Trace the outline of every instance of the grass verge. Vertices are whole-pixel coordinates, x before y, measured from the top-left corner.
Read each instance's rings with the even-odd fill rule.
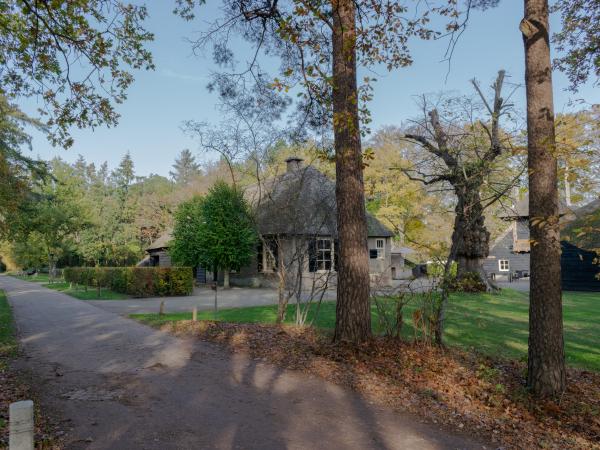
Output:
[[[18,275],[14,273],[7,273],[7,275],[9,275],[15,278],[25,281],[41,283],[49,283],[50,281],[49,274],[44,273],[40,273],[32,275]]]
[[[10,274],[10,276],[25,281],[40,283],[47,288],[61,292],[81,300],[121,300],[131,298],[128,295],[110,290],[111,289],[102,288],[99,290],[95,288],[90,288],[86,289],[80,286],[71,287],[71,284],[63,281],[62,279],[50,281],[48,274],[39,274],[31,276]]]
[[[451,296],[447,315],[446,338],[448,344],[467,350],[473,349],[486,355],[525,360],[527,353],[528,327],[528,293],[505,289],[499,294],[474,294],[456,293]],[[594,293],[564,292],[564,322],[566,358],[568,366],[600,371],[600,294]],[[270,324],[275,323],[277,312],[277,305],[255,307],[224,309],[218,312],[216,319],[224,322],[241,323],[259,323]],[[321,306],[318,316],[314,318],[315,308],[309,314],[309,318],[317,328],[330,329],[335,325],[335,302],[325,302]],[[133,318],[153,326],[160,326],[169,322],[191,319],[191,313],[157,314],[135,314]],[[403,337],[410,340],[414,334],[411,318],[411,313],[417,306],[408,304],[404,318]],[[202,320],[213,320],[215,317],[212,311],[200,311],[197,317]],[[372,320],[375,333],[380,333],[376,309],[372,305]],[[287,323],[293,322],[295,306],[288,306]]]
[[[57,282],[59,283],[45,284],[43,285],[47,288],[61,292],[81,300],[121,300],[130,298],[128,295],[113,291],[109,289],[103,288],[99,290],[95,288],[89,288],[86,290],[81,287],[71,287],[70,283],[64,282]]]
[[[14,357],[17,352],[17,342],[15,337],[14,326],[11,309],[4,292],[0,290],[0,357]]]

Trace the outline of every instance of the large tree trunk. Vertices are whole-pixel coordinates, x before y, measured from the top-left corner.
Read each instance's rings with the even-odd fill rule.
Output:
[[[521,24],[524,39],[526,66],[527,121],[528,135],[529,203],[531,246],[531,269],[529,323],[528,385],[535,394],[541,396],[558,394],[564,390],[566,382],[562,317],[559,216],[557,177],[557,162],[555,156],[555,136],[548,17],[548,0],[525,0],[525,17]]]
[[[358,98],[356,74],[355,23],[355,6],[353,0],[332,0],[333,18],[333,119],[336,161],[336,192],[339,245],[339,263],[336,312],[336,322],[334,336],[335,341],[363,342],[371,336],[371,322],[369,292],[370,291],[367,242],[367,232],[361,147],[358,112]]]
[[[230,287],[230,273],[229,269],[225,269],[223,272],[224,275],[224,279],[223,286],[226,290],[227,289]]]
[[[476,185],[456,189],[458,200],[455,210],[455,223],[452,238],[453,245],[456,251],[457,273],[459,277],[469,272],[482,273],[482,261],[489,255],[489,242],[490,234],[485,227],[483,209],[479,193],[480,185]]]

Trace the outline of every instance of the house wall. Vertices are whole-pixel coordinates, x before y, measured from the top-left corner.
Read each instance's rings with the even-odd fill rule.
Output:
[[[371,276],[371,282],[382,283],[387,286],[391,281],[391,269],[392,265],[391,258],[391,239],[388,237],[384,238],[370,237],[368,239],[368,245],[369,251],[377,249],[376,242],[379,238],[384,240],[384,253],[382,258],[373,258],[369,257],[369,272]]]
[[[153,250],[148,252],[150,257],[152,258],[154,256],[158,256],[159,260],[158,267],[171,267],[172,263],[171,258],[166,249],[161,249],[159,250]]]
[[[250,264],[241,268],[239,271],[230,273],[230,283],[237,286],[270,287],[277,287],[279,283],[279,277],[277,273],[271,272],[258,272],[258,255],[255,253],[252,257]],[[384,255],[383,259],[369,259],[369,269],[372,281],[387,284],[391,282],[391,238],[383,238],[385,242]],[[317,285],[326,281],[330,287],[334,287],[337,282],[337,276],[336,272],[332,270],[327,278],[327,272],[310,272],[308,265],[308,243],[302,240],[301,244],[305,247],[302,275],[304,286],[308,287],[315,283]],[[280,257],[286,261],[286,265],[290,266],[293,259],[298,259],[295,250],[294,238],[280,240]],[[376,238],[368,238],[369,249],[376,249]],[[289,269],[290,273],[296,274],[296,269]],[[219,273],[219,280],[222,281],[223,276]]]
[[[391,254],[391,275],[392,279],[401,279],[406,276],[404,275],[405,268],[405,260],[403,255],[399,253],[394,253],[396,254]]]
[[[513,222],[510,229],[494,244],[490,250],[489,256],[484,260],[483,269],[489,277],[494,273],[497,280],[507,280],[509,273],[513,273],[516,271],[530,271],[530,253],[513,253],[513,227],[516,227],[516,235],[518,239],[529,239],[529,231],[527,222],[524,220]],[[499,267],[499,261],[503,259],[509,260],[509,272],[500,272]]]

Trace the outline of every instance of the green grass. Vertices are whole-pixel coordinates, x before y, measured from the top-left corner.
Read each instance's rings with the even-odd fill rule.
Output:
[[[44,286],[50,289],[56,290],[81,300],[121,300],[129,298],[128,295],[103,288],[99,291],[95,288],[89,288],[86,291],[83,287],[71,288],[69,283],[65,282],[58,282],[50,284],[44,284]]]
[[[0,357],[13,356],[17,353],[17,342],[15,337],[14,326],[11,309],[4,292],[0,290]]]
[[[65,282],[61,279],[57,279],[50,283],[49,276],[48,274],[39,274],[32,276],[10,274],[10,276],[21,280],[41,283],[44,287],[62,292],[66,294],[81,300],[121,300],[130,298],[128,295],[120,293],[104,288],[103,287],[98,294],[97,288],[89,288],[86,290],[82,287],[71,288],[69,283]]]
[[[446,336],[447,343],[467,349],[475,349],[485,354],[517,359],[525,358],[527,354],[528,324],[528,293],[506,289],[500,294],[452,294],[447,315]],[[600,371],[600,293],[589,293],[564,292],[564,322],[566,354],[567,363],[571,366]],[[226,309],[219,311],[216,319],[231,322],[256,323],[275,323],[277,306],[261,306],[244,308]],[[138,314],[131,317],[154,326],[170,321],[191,319],[191,313],[175,313],[162,316],[155,314]],[[332,329],[335,322],[335,303],[327,302],[322,304],[314,325],[321,328]],[[411,313],[415,306],[409,304],[404,315],[404,337],[412,338],[413,334]],[[198,319],[213,319],[213,313],[209,311],[198,312]],[[374,331],[379,332],[376,310],[373,305],[372,310]],[[288,308],[288,322],[293,320],[294,308],[292,304]],[[311,319],[314,314],[308,314]]]
[[[7,274],[15,278],[26,281],[43,283],[47,283],[50,281],[49,278],[49,274],[41,273],[29,276],[30,275],[17,275],[13,273],[11,273]]]

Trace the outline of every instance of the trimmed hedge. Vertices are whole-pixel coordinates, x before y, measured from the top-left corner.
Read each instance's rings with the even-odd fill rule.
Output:
[[[116,292],[124,293],[136,297],[173,296],[191,295],[193,289],[193,270],[189,267],[174,267],[168,268],[158,267],[76,267],[74,268],[64,268],[63,273],[66,282],[97,288],[107,288]]]

